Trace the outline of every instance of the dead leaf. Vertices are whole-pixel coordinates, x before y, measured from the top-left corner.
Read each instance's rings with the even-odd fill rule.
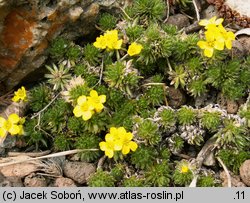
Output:
[[[242,35],[249,35],[250,37],[250,28],[244,28],[246,29],[242,29],[236,32],[235,35],[235,36]]]

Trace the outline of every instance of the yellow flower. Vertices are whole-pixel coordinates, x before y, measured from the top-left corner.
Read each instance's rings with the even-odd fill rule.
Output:
[[[104,36],[105,36],[107,42],[107,46],[108,50],[119,49],[120,49],[122,44],[122,40],[118,40],[118,30],[110,30],[112,31],[107,31]]]
[[[86,121],[90,119],[94,113],[94,107],[90,105],[91,104],[87,101],[87,97],[83,95],[84,96],[80,96],[77,100],[77,104],[73,111],[74,115],[77,117],[82,117],[83,120]]]
[[[25,119],[21,118],[16,114],[10,114],[7,120],[2,117],[0,117],[0,137],[4,137],[8,132],[12,135],[20,135],[24,134],[23,130],[23,126],[22,125],[25,121]]]
[[[105,49],[106,49],[107,45],[107,43],[106,39],[102,34],[101,36],[96,38],[96,40],[93,44],[96,48]]]
[[[121,143],[123,143],[122,148],[122,154],[126,155],[127,154],[131,151],[129,150],[135,151],[138,147],[137,143],[133,141],[131,141],[133,137],[133,134],[129,132],[124,131],[126,132],[124,134],[123,132],[120,136]],[[123,129],[125,130],[124,127]]]
[[[105,155],[109,157],[110,158],[112,158],[114,154],[114,151],[120,151],[125,155],[129,153],[131,151],[129,150],[135,151],[138,147],[137,142],[136,144],[133,140],[132,142],[133,134],[131,133],[126,131],[124,127],[114,128],[116,127],[111,127],[110,130],[110,132],[106,134],[105,138],[105,142],[100,142],[99,146],[102,151],[105,151]]]
[[[189,171],[189,167],[187,165],[183,165],[181,168],[180,172],[183,173],[187,173]]]
[[[97,112],[101,112],[104,107],[103,103],[107,102],[106,101],[106,97],[105,95],[101,95],[99,96],[97,92],[95,90],[91,90],[90,95],[91,96],[87,97],[89,105],[89,106]]]
[[[26,101],[27,101],[27,97],[25,88],[22,86],[22,87],[18,89],[18,90],[14,92],[14,97],[12,99],[13,102],[19,102],[19,100]]]
[[[222,24],[223,20],[224,19],[220,18],[216,20],[216,16],[215,16],[210,19],[209,20],[205,19],[201,20],[199,23],[199,25],[204,26],[205,26],[206,30],[207,29],[212,26],[217,26]]]
[[[111,129],[110,132],[110,133],[106,134],[105,138],[105,142],[100,142],[99,145],[101,150],[104,151],[105,151],[105,155],[109,157],[110,158],[112,158],[114,155],[114,151],[119,151],[121,149],[119,144],[115,143],[117,142],[117,139],[116,134],[112,133],[111,133]]]
[[[214,53],[214,49],[221,50],[225,49],[224,48],[224,41],[220,34],[217,35],[217,33],[210,31],[205,31],[206,41],[200,41],[196,44],[202,49],[204,49],[204,55],[208,57],[212,57],[213,53]]]
[[[141,46],[143,45],[138,44],[135,42],[134,42],[129,46],[128,50],[128,54],[131,56],[132,56],[136,55],[140,53],[143,47]]]
[[[231,49],[232,47],[232,41],[236,40],[235,39],[235,35],[234,33],[230,31],[226,31],[226,29],[221,25],[219,25],[218,28],[219,29],[225,43],[225,47],[226,45],[227,49]]]
[[[122,40],[121,38],[119,41],[118,36],[118,30],[111,30],[109,31],[108,31],[99,37],[96,38],[96,40],[93,45],[98,48],[103,49],[107,49],[108,51],[116,49],[116,50],[120,49],[123,41]]]

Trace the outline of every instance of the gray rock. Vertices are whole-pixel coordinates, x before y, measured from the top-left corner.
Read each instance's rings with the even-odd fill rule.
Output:
[[[178,29],[181,29],[185,27],[190,25],[190,24],[189,20],[187,16],[182,14],[175,14],[177,15],[170,16],[167,22],[167,24],[175,25]]]
[[[120,6],[125,4],[128,0],[120,0],[116,1],[110,0],[86,0],[82,1],[78,0],[60,0],[56,1],[42,0],[24,0],[18,1],[4,0],[0,0],[0,86],[3,87],[0,93],[2,93],[11,89],[18,84],[21,80],[41,66],[47,58],[47,49],[51,40],[61,35],[71,40],[88,35],[95,30],[95,21],[99,14],[100,7],[105,10]]]
[[[83,162],[65,162],[65,164],[63,168],[64,175],[69,178],[70,178],[76,182],[80,184],[82,184],[86,183],[90,175],[96,171],[96,167],[92,164]]]

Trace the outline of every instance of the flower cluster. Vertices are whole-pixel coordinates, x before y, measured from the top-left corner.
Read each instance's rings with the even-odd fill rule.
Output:
[[[96,41],[92,44],[97,48],[102,49],[106,49],[109,51],[122,49],[121,48],[123,40],[118,38],[118,30],[111,30],[96,38]],[[133,42],[128,48],[127,54],[130,56],[138,55],[141,51],[143,47],[142,45],[135,42]]]
[[[18,90],[14,92],[14,97],[12,99],[13,102],[26,101],[27,101],[27,97],[26,90],[22,85],[22,87],[18,89]]]
[[[137,143],[133,141],[132,142],[133,136],[134,135],[130,132],[126,132],[125,128],[124,127],[120,127],[116,128],[111,126],[110,131],[105,137],[105,143],[104,141],[99,144],[101,150],[106,152],[105,153],[105,155],[111,158],[114,156],[114,151],[120,151],[125,155],[129,153],[131,151],[129,150],[135,151],[138,147]]]
[[[232,41],[235,40],[235,36],[233,32],[229,31],[226,31],[222,24],[223,20],[222,18],[216,19],[216,17],[214,17],[209,20],[201,20],[199,23],[200,25],[205,27],[206,31],[205,30],[205,35],[206,41],[200,41],[196,44],[202,49],[204,49],[204,55],[208,57],[212,57],[213,55],[214,49],[219,50],[223,50],[226,45],[227,50],[232,48]]]
[[[23,135],[24,133],[23,129],[23,125],[25,121],[25,118],[22,118],[20,117],[16,114],[10,114],[7,120],[2,117],[0,117],[0,137],[2,137],[6,136],[7,133],[10,133],[12,135]]]
[[[122,39],[119,40],[118,37],[118,30],[110,30],[103,34],[105,35],[100,35],[100,37],[97,37],[96,40],[93,45],[97,48],[103,49],[112,50],[116,49],[117,50],[121,48],[122,43]]]
[[[77,104],[73,111],[74,115],[77,117],[82,117],[83,120],[86,121],[90,119],[95,112],[99,113],[100,112],[101,112],[104,107],[103,103],[107,102],[106,101],[106,97],[105,95],[101,95],[99,96],[97,92],[95,90],[91,90],[90,92],[90,96],[86,96],[84,95],[80,96],[77,100]]]

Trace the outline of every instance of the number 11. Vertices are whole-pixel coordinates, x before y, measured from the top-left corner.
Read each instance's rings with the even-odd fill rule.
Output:
[[[241,191],[237,191],[236,194],[237,195],[237,199],[243,199],[244,201],[244,195],[245,197],[244,192],[245,191],[239,192]]]

